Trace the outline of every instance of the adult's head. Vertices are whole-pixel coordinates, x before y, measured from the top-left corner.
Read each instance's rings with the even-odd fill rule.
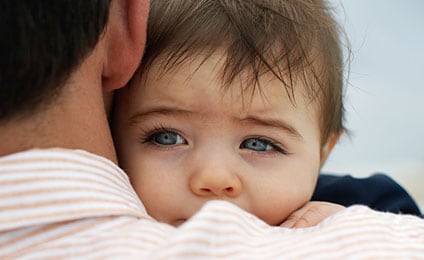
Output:
[[[139,63],[144,47],[148,0],[111,0],[54,0],[38,1],[24,0],[16,1],[12,0],[0,2],[0,32],[3,37],[0,40],[0,132],[2,140],[11,139],[0,147],[0,154],[36,147],[44,147],[55,146],[75,148],[84,148],[84,141],[78,139],[84,136],[76,129],[81,128],[91,134],[91,124],[100,123],[95,127],[103,133],[104,125],[98,117],[104,117],[103,93],[124,86]],[[77,124],[58,135],[53,134],[57,125],[63,124],[56,131],[63,130],[72,123]],[[28,136],[24,140],[16,135],[25,128]],[[33,141],[29,137],[33,133],[38,135]],[[86,143],[92,146],[98,140]],[[92,122],[87,116],[93,117]],[[79,135],[74,139],[73,134]],[[44,136],[49,132],[51,136]],[[91,121],[81,124],[86,120]]]

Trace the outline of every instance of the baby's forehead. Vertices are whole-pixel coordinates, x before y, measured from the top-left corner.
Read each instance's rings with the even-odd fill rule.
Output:
[[[208,84],[213,85],[214,94],[218,92],[221,98],[234,103],[233,106],[237,106],[239,110],[245,112],[254,106],[256,108],[261,107],[265,108],[270,107],[280,100],[288,104],[287,108],[295,108],[301,106],[307,107],[308,110],[317,110],[316,98],[311,98],[307,90],[305,83],[300,76],[301,74],[284,75],[282,80],[271,71],[264,71],[260,74],[255,74],[250,67],[246,67],[237,74],[230,78],[225,74],[226,64],[226,54],[218,51],[210,55],[195,55],[188,57],[181,61],[170,66],[166,58],[160,57],[143,73],[142,79],[143,83],[135,88],[154,88],[159,83],[166,92],[179,91],[187,91],[187,88],[196,88],[197,85]]]
[[[253,64],[248,64],[235,68],[231,61],[231,57],[223,49],[220,49],[209,52],[199,52],[187,53],[183,56],[177,59],[170,53],[165,53],[159,56],[144,69],[140,71],[140,78],[145,80],[148,77],[154,80],[158,80],[166,76],[174,75],[183,76],[188,80],[197,72],[199,72],[205,65],[209,65],[207,73],[214,75],[214,78],[220,86],[223,94],[227,92],[233,93],[241,90],[244,99],[258,95],[266,97],[268,93],[267,85],[280,85],[279,92],[284,93],[296,106],[296,99],[302,98],[312,103],[316,101],[319,96],[320,87],[316,81],[316,75],[310,72],[310,68],[300,67],[291,67],[285,64],[271,68],[265,67],[258,68]],[[185,69],[185,73],[181,73],[181,69]]]

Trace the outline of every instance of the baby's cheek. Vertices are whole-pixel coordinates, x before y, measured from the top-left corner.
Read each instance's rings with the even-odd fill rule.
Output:
[[[292,185],[282,185],[281,188],[275,190],[270,192],[267,196],[262,197],[260,201],[256,201],[256,212],[252,212],[270,225],[276,226],[281,224],[288,217],[295,211],[300,208],[304,205],[310,200],[310,196],[309,187],[302,187],[297,185],[293,183]]]

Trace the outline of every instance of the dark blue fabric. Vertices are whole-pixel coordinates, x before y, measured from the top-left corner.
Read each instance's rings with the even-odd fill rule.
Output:
[[[312,198],[315,201],[326,201],[335,203],[346,206],[357,204],[366,205],[373,209],[380,211],[415,215],[423,217],[417,205],[411,196],[397,183],[391,178],[384,174],[378,173],[366,178],[356,178],[349,175],[338,176],[327,174],[320,174],[316,189]]]

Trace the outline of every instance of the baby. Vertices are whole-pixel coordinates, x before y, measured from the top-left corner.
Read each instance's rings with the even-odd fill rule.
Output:
[[[291,219],[302,214],[314,212],[313,207],[324,207],[326,214],[318,214],[317,219],[297,226],[314,224],[342,208],[334,204],[309,202],[314,190],[319,172],[330,152],[343,132],[343,64],[339,28],[330,13],[326,1],[312,0],[152,0],[148,24],[147,48],[139,69],[129,86],[118,93],[115,105],[113,128],[120,165],[129,175],[133,185],[150,215],[160,221],[178,226],[198,211],[206,201],[218,199],[228,201],[255,215],[271,225],[293,226]]]

